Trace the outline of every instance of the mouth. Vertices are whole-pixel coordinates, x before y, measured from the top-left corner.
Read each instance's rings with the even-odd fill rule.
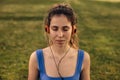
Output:
[[[56,40],[57,43],[62,44],[66,41],[64,40]]]

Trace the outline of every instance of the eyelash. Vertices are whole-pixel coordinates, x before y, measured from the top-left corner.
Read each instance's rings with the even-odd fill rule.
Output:
[[[51,29],[54,31],[57,31],[59,29],[53,29],[55,28]]]
[[[62,29],[65,31],[66,31],[70,30],[67,28]]]
[[[68,31],[70,29],[67,28],[63,28],[63,31]],[[56,31],[58,30],[58,28],[54,28],[51,30]]]

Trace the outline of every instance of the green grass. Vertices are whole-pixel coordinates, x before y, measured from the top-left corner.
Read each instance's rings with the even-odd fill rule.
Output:
[[[29,57],[34,50],[45,47],[47,44],[44,37],[43,19],[49,7],[50,7],[55,3],[63,2],[63,0],[54,0],[50,1],[40,0],[29,0],[29,2],[24,0],[17,1],[13,0],[4,0],[0,2],[0,80],[25,80],[27,79],[28,71],[28,65]],[[120,23],[120,3],[101,2],[85,0],[81,0],[81,1],[77,0],[71,1],[73,0],[67,0],[64,2],[70,3],[73,7],[78,17],[78,24],[80,43],[80,48],[84,49],[85,50],[90,53],[91,59],[91,80],[119,80],[120,76],[120,59],[119,61],[120,53]]]

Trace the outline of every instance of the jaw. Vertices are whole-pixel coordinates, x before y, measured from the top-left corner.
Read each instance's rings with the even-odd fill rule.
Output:
[[[70,45],[65,41],[64,43],[56,43],[58,42],[54,43],[53,42],[53,46],[56,48],[58,48],[62,49],[63,48],[64,49]]]

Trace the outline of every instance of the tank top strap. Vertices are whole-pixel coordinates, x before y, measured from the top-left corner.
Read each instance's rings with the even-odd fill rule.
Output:
[[[38,49],[40,50],[36,50],[37,59],[38,63],[38,67],[40,72],[43,73],[45,72],[44,65],[44,58],[42,49]]]
[[[77,69],[76,73],[79,74],[81,71],[83,61],[84,57],[84,50],[78,50],[78,59],[77,63],[78,61],[77,65]]]

